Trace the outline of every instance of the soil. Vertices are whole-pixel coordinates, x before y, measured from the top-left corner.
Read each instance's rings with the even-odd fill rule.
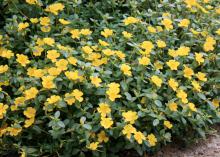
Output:
[[[149,157],[220,157],[220,124],[214,128],[217,130],[210,135],[208,136],[206,140],[203,139],[199,140],[195,143],[185,148],[183,148],[179,145],[171,144],[166,146],[160,151],[156,154],[152,156],[146,156]]]

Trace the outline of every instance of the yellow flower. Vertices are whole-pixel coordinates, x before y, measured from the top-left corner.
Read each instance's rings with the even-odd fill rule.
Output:
[[[205,81],[203,82],[207,81],[206,74],[202,73],[203,72],[198,72],[196,75],[196,77],[201,81]]]
[[[58,12],[63,10],[65,7],[62,3],[56,3],[49,5],[45,10],[46,12],[50,12],[56,15],[58,15]]]
[[[133,17],[128,17],[122,21],[125,23],[123,24],[128,25],[140,22],[141,21],[137,18]]]
[[[141,43],[140,47],[146,51],[143,53],[149,54],[152,50],[154,47],[153,43],[150,41],[145,41]]]
[[[61,101],[61,97],[57,95],[51,95],[53,96],[49,96],[51,97],[46,99],[48,100],[46,100],[48,104],[54,104],[60,101]]]
[[[177,91],[177,97],[181,99],[183,103],[187,103],[188,101],[187,97],[187,93],[185,92],[181,89]]]
[[[39,22],[38,18],[30,18],[31,23],[35,24]]]
[[[199,83],[197,81],[193,80],[192,83],[193,86],[196,91],[201,92],[201,87]]]
[[[175,58],[175,57],[179,56],[178,55],[177,51],[173,50],[174,49],[169,49],[168,52],[169,55]]]
[[[147,137],[148,143],[149,141],[150,146],[155,146],[157,142],[157,139],[154,134],[152,134],[152,133],[148,135]]]
[[[164,121],[164,126],[169,129],[170,129],[174,126],[169,122],[171,121],[166,121],[168,120]]]
[[[184,66],[184,72],[183,70],[184,74],[184,78],[185,77],[189,79],[191,79],[194,74],[194,71],[190,68],[186,66]]]
[[[87,36],[87,35],[91,35],[92,33],[93,32],[89,29],[81,29],[80,32],[80,34]]]
[[[109,29],[104,29],[104,31],[101,31],[101,35],[105,37],[106,38],[107,38],[113,35],[113,30]]]
[[[105,143],[109,141],[109,139],[106,135],[104,131],[102,131],[97,135],[98,137],[98,142],[101,142],[99,143],[105,142]]]
[[[49,26],[41,26],[41,31],[44,32],[50,32],[51,31],[51,27]]]
[[[125,58],[125,54],[121,51],[115,51],[115,53],[121,60]]]
[[[66,93],[65,96],[64,100],[66,101],[68,105],[73,105],[71,104],[75,103],[75,99],[73,94],[71,93]]]
[[[123,135],[126,135],[127,138],[130,139],[133,132],[134,134],[136,131],[136,129],[130,124],[126,124],[128,125],[125,125],[122,131]]]
[[[61,72],[61,70],[57,68],[53,67],[49,68],[48,71],[49,75],[54,76],[58,76]]]
[[[0,46],[0,55],[1,57],[9,59],[14,56],[14,53],[10,50],[6,50],[8,49],[2,48]]]
[[[25,97],[17,97],[16,99],[15,97],[14,104],[16,105],[20,105],[24,104],[25,100]]]
[[[162,82],[162,78],[161,80],[158,76],[154,75],[151,77],[151,80],[156,86],[161,87],[163,80]]]
[[[137,112],[133,111],[126,111],[128,112],[123,112],[122,114],[123,118],[124,116],[125,122],[129,122],[130,124],[134,124],[135,122],[138,118]]]
[[[71,23],[71,22],[64,19],[59,19],[59,22],[64,25],[67,25]]]
[[[168,106],[170,110],[175,112],[175,110],[176,112],[178,107],[177,104],[174,102],[172,102],[168,104]]]
[[[191,22],[187,19],[183,19],[183,21],[182,19],[178,25],[180,27],[188,27],[188,26],[190,23]]]
[[[24,95],[26,100],[32,99],[36,97],[39,91],[38,90],[36,87],[31,87],[30,89],[26,90],[25,89]]]
[[[100,124],[101,122],[101,126],[102,126],[106,129],[110,128],[113,124],[113,122],[111,118],[106,118],[102,117],[101,120]]]
[[[88,145],[90,146],[87,146],[87,148],[94,151],[95,150],[97,150],[99,143],[100,142],[93,142]]]
[[[48,50],[47,53],[47,58],[51,60],[53,62],[57,61],[56,60],[60,55],[61,54],[56,51],[58,50]]]
[[[46,26],[50,25],[50,18],[48,17],[40,17],[40,23],[42,26]]]
[[[31,119],[27,119],[26,118],[24,127],[27,128],[31,126],[34,122],[35,120],[35,118],[29,118]]]
[[[171,78],[170,80],[169,78],[168,85],[175,91],[176,91],[179,85],[177,81],[175,79]]]
[[[179,56],[185,56],[189,55],[190,49],[191,48],[184,46],[179,47],[176,51],[176,54]]]
[[[189,109],[194,112],[198,111],[197,110],[196,106],[194,106],[196,105],[192,103],[188,103]]]
[[[178,66],[181,64],[177,61],[173,60],[169,60],[168,62],[165,63],[170,67],[171,70],[178,70]]]
[[[166,47],[166,43],[165,42],[161,40],[157,40],[157,42],[156,42],[158,47],[161,48],[165,48]]]
[[[18,26],[18,31],[20,31],[27,28],[28,26],[29,28],[29,23],[25,22],[26,23],[19,23]]]
[[[84,101],[83,100],[83,96],[82,98],[83,95],[83,92],[79,91],[81,90],[76,89],[74,90],[73,90],[72,94],[75,98],[77,100],[80,102]]]
[[[24,68],[27,64],[31,63],[30,62],[27,56],[22,54],[18,54],[16,55],[17,57],[16,61],[22,65]]]
[[[215,50],[214,49],[214,45],[215,47],[216,42],[214,38],[210,36],[209,35],[206,39],[205,44],[204,42],[203,48],[206,52],[211,51]]]
[[[89,46],[83,46],[82,49],[83,52],[87,54],[91,54],[93,51],[93,49]]]
[[[10,136],[17,136],[22,130],[22,128],[12,127],[8,127],[7,130],[9,132]]]
[[[99,87],[101,82],[103,81],[98,77],[96,76],[97,77],[93,76],[90,76],[91,83],[97,87]]]
[[[34,4],[38,4],[38,0],[24,0],[29,4],[34,5]]]
[[[149,65],[150,63],[150,59],[148,57],[144,56],[145,57],[142,57],[138,59],[139,63],[139,64],[144,65]]]
[[[204,62],[203,54],[201,53],[195,53],[195,58],[199,65]]]
[[[81,78],[80,77],[78,70],[77,72],[77,70],[75,71],[66,71],[65,74],[68,79],[75,81]]]
[[[154,67],[158,70],[163,69],[163,65],[160,61],[156,61],[154,64]]]
[[[120,84],[116,83],[113,82],[113,83],[108,84],[109,89],[106,91],[106,93],[111,101],[115,101],[116,98],[120,98],[122,96],[118,93],[120,93]]]
[[[134,133],[134,139],[139,143],[137,144],[142,144],[144,139],[145,141],[146,139],[143,133],[139,131]]]
[[[48,45],[51,46],[53,46],[55,42],[56,41],[52,38],[46,37],[48,38],[43,38],[43,42]]]
[[[68,61],[64,59],[61,59],[56,62],[56,67],[62,71],[67,70]]]
[[[216,32],[216,34],[220,35],[220,27]]]
[[[133,35],[130,33],[126,31],[123,31],[122,33],[124,37],[128,39],[132,38]]]
[[[193,6],[197,6],[198,5],[197,0],[184,0],[184,1],[187,5],[187,7],[191,8]]]
[[[69,63],[76,66],[77,64],[77,59],[74,57],[68,57],[67,59]]]
[[[161,25],[164,25],[167,31],[168,30],[172,30],[173,28],[172,21],[170,19],[164,18],[166,19],[163,19],[161,23],[163,24]]]
[[[131,67],[129,65],[123,64],[122,64],[120,68],[123,73],[128,76],[131,76],[132,75],[131,71]]]
[[[77,29],[73,29],[69,32],[71,33],[71,37],[74,39],[79,39],[80,37],[80,31]]]
[[[152,26],[148,26],[147,29],[150,33],[156,33],[158,31]]]
[[[98,40],[100,45],[103,46],[109,46],[109,44],[107,42],[100,39]]]
[[[27,109],[22,113],[28,118],[34,118],[36,114],[36,109],[32,107],[27,107]]]
[[[33,55],[36,56],[41,56],[41,54],[44,50],[45,49],[39,46],[35,46],[33,49]]]
[[[49,89],[55,88],[56,86],[53,81],[55,77],[53,76],[46,76],[42,77],[42,84],[44,88]]]
[[[4,113],[5,115],[9,106],[7,105],[2,104],[4,103],[0,103],[0,119],[3,119],[4,115]]]
[[[214,99],[213,98],[212,103],[217,109],[219,106],[220,100],[216,99]]]
[[[115,51],[114,51],[110,49],[105,49],[101,51],[107,56],[110,56],[115,54]]]
[[[9,68],[8,65],[0,65],[0,74],[7,72]]]

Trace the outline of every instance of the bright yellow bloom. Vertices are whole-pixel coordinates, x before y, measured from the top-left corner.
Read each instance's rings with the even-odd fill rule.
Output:
[[[26,55],[20,54],[15,55],[17,56],[17,57],[16,61],[22,65],[24,68],[28,63],[29,65],[30,61]]]
[[[197,81],[193,80],[192,83],[193,86],[196,91],[201,92],[201,87],[199,83]]]
[[[80,34],[87,36],[87,35],[91,35],[92,33],[93,32],[89,29],[81,29],[80,32]]]
[[[9,132],[10,136],[17,136],[22,130],[22,128],[12,127],[8,127],[7,130]]]
[[[48,50],[47,53],[47,58],[51,60],[53,62],[57,61],[56,60],[60,55],[61,54],[56,51],[58,50]]]
[[[176,51],[176,54],[179,56],[185,56],[189,55],[190,49],[191,48],[184,46],[179,47]]]
[[[56,86],[53,81],[55,77],[53,76],[46,76],[42,77],[42,84],[44,88],[49,89],[55,88]]]
[[[98,77],[96,76],[97,77],[93,76],[90,76],[91,83],[97,87],[99,87],[101,82],[103,81]]]
[[[201,81],[205,81],[203,82],[207,81],[206,74],[202,73],[203,72],[198,72],[196,75],[196,77]]]
[[[177,61],[173,60],[169,60],[168,62],[165,63],[170,67],[171,70],[178,70],[178,66],[181,64]]]
[[[128,76],[131,76],[132,75],[131,68],[130,66],[126,64],[122,64],[120,68],[123,73]]]
[[[107,42],[100,39],[99,40],[99,44],[102,46],[109,46],[109,44]]]
[[[89,46],[83,46],[82,49],[83,52],[87,54],[91,54],[93,51],[93,49]]]
[[[63,10],[65,7],[62,3],[56,3],[49,5],[45,10],[46,12],[50,12],[56,15],[58,15],[58,12]]]
[[[48,38],[43,38],[43,42],[48,45],[51,46],[53,46],[55,42],[56,41],[52,38],[46,37]]]
[[[62,71],[67,70],[68,61],[64,59],[61,59],[56,62],[56,67]]]
[[[49,75],[54,76],[58,76],[61,72],[61,70],[55,67],[52,67],[48,69],[48,71]]]
[[[109,29],[104,29],[104,31],[101,31],[101,35],[105,37],[106,38],[107,38],[113,35],[113,30]]]
[[[34,118],[36,114],[36,109],[32,107],[27,107],[27,109],[22,113],[28,118]]]
[[[5,115],[9,106],[7,105],[2,104],[4,103],[0,103],[0,119],[3,119],[4,115],[4,113]]]
[[[75,71],[66,71],[65,74],[68,79],[75,81],[80,79],[80,76],[78,71],[77,70]]]
[[[34,5],[34,4],[38,4],[38,0],[24,0],[29,4]]]
[[[123,31],[122,33],[124,37],[128,39],[132,38],[133,35],[130,33],[126,31]]]
[[[150,33],[156,33],[158,31],[152,26],[148,26],[147,29]]]
[[[76,66],[77,64],[77,59],[74,57],[68,57],[67,59],[69,63]]]
[[[218,99],[214,99],[213,98],[212,103],[217,109],[219,106],[220,100]]]
[[[175,79],[171,78],[170,80],[169,78],[168,85],[175,91],[176,91],[179,85],[177,81]]]
[[[191,22],[187,19],[183,19],[183,21],[182,19],[178,25],[180,27],[188,27],[188,26],[190,23]]]
[[[187,93],[185,92],[181,89],[177,91],[177,97],[180,98],[183,103],[187,103],[188,101],[187,97]]]
[[[121,60],[125,58],[126,55],[121,51],[115,51],[115,53]]]
[[[38,18],[30,18],[31,23],[35,24],[39,22]]]
[[[0,74],[7,72],[9,68],[8,65],[0,65]]]
[[[46,26],[50,25],[50,18],[48,17],[40,17],[40,23],[42,26]]]
[[[152,133],[148,135],[147,137],[148,143],[149,141],[150,146],[155,146],[157,142],[157,139],[154,134],[152,134]]]
[[[209,35],[206,39],[205,44],[204,42],[203,48],[206,52],[211,51],[215,50],[214,49],[214,45],[215,47],[216,42],[214,38],[210,36]]]
[[[111,113],[111,109],[107,103],[100,103],[98,109],[97,107],[97,111],[101,114],[102,117],[106,117],[107,114]]]
[[[165,121],[164,122],[164,126],[169,129],[170,129],[174,126],[170,123],[171,122],[167,120]]]
[[[51,95],[53,96],[49,96],[51,97],[46,99],[48,100],[46,100],[48,104],[54,104],[60,101],[61,99],[61,97],[57,95]]]
[[[175,58],[176,57],[178,56],[177,50],[176,52],[174,49],[169,49],[168,52],[169,55]]]
[[[155,75],[154,74],[151,78],[151,80],[156,86],[161,87],[163,80],[157,76]]]
[[[216,34],[220,35],[220,27],[216,32]]]
[[[197,110],[196,106],[194,106],[196,105],[192,103],[188,103],[189,109],[194,112],[198,111]]]
[[[190,68],[186,66],[184,66],[184,71],[183,69],[184,74],[184,78],[185,77],[189,79],[191,79],[194,74],[194,71]]]
[[[102,117],[101,120],[100,124],[101,122],[101,126],[102,126],[106,129],[110,128],[113,124],[113,122],[111,118],[106,118]]]
[[[123,24],[128,25],[140,22],[141,21],[137,18],[133,17],[128,17],[122,21],[125,23]]]
[[[142,144],[145,139],[146,141],[146,138],[142,132],[139,131],[134,133],[134,139],[139,143],[137,144]]]
[[[153,43],[150,41],[145,41],[141,43],[140,47],[146,51],[143,53],[146,53],[146,55],[150,53],[154,47]]]
[[[105,49],[101,51],[107,56],[110,56],[115,54],[115,51],[114,51],[110,49]]]
[[[155,69],[159,70],[162,69],[163,69],[163,65],[160,61],[156,61],[154,64]]]
[[[44,50],[45,49],[39,46],[35,46],[33,49],[33,55],[36,56],[41,56],[41,55]]]
[[[71,22],[64,19],[59,19],[59,22],[64,25],[67,25],[71,23]]]
[[[93,142],[88,145],[90,146],[87,146],[87,148],[94,151],[97,150],[99,143],[100,142]]]
[[[144,56],[145,57],[142,57],[138,59],[139,63],[139,64],[144,65],[149,65],[150,63],[150,59],[148,57]]]
[[[204,63],[204,61],[203,54],[201,53],[195,53],[195,58],[199,65],[202,63]]]
[[[109,141],[109,139],[106,135],[104,131],[102,131],[97,135],[98,137],[98,142],[101,142],[99,143],[105,142],[105,143]]]
[[[36,97],[39,92],[37,88],[35,87],[31,87],[30,89],[26,90],[25,89],[24,95],[26,100],[32,99]]]
[[[34,122],[35,120],[35,118],[29,118],[31,119],[27,119],[26,118],[24,127],[27,128],[31,126]]]
[[[106,93],[111,101],[115,101],[116,98],[120,98],[122,96],[118,93],[120,93],[120,84],[116,83],[113,82],[113,83],[108,84],[109,89],[106,91]]]
[[[161,23],[163,24],[161,25],[164,25],[167,31],[168,30],[172,30],[173,28],[172,21],[170,19],[164,18],[166,19],[163,19]]]
[[[80,102],[84,101],[83,100],[83,96],[82,98],[83,95],[83,92],[79,91],[81,90],[75,89],[74,89],[72,93],[72,94],[75,98],[77,100]]]
[[[177,104],[174,102],[172,102],[168,104],[168,106],[170,110],[175,112],[175,110],[176,112],[178,107]]]
[[[161,40],[157,40],[157,42],[156,42],[158,47],[161,48],[165,48],[166,47],[166,43],[165,42]]]
[[[71,37],[74,39],[79,39],[80,37],[80,31],[77,29],[73,29],[69,32],[71,33]]]
[[[136,131],[136,129],[130,124],[126,124],[128,125],[125,125],[122,131],[123,135],[126,135],[127,138],[130,139],[133,132],[134,134]]]
[[[133,111],[126,111],[128,112],[123,112],[122,114],[123,118],[124,116],[125,122],[129,122],[130,124],[134,124],[135,122],[138,118],[137,112]]]
[[[73,105],[71,104],[75,103],[76,100],[75,99],[73,94],[71,93],[66,93],[65,96],[64,100],[66,101],[68,105]]]
[[[29,28],[29,23],[25,22],[26,23],[19,23],[18,26],[18,31],[20,31],[27,28],[28,26]]]

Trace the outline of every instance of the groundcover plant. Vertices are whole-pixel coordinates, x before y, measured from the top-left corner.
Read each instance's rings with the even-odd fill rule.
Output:
[[[11,156],[80,156],[104,156],[113,157],[126,150],[135,150],[141,156],[147,152],[154,152],[167,143],[177,138],[187,142],[199,137],[204,137],[211,124],[215,124],[220,121],[219,98],[219,90],[220,12],[220,0],[214,0],[62,0],[0,0],[1,11],[0,36],[0,154]]]

